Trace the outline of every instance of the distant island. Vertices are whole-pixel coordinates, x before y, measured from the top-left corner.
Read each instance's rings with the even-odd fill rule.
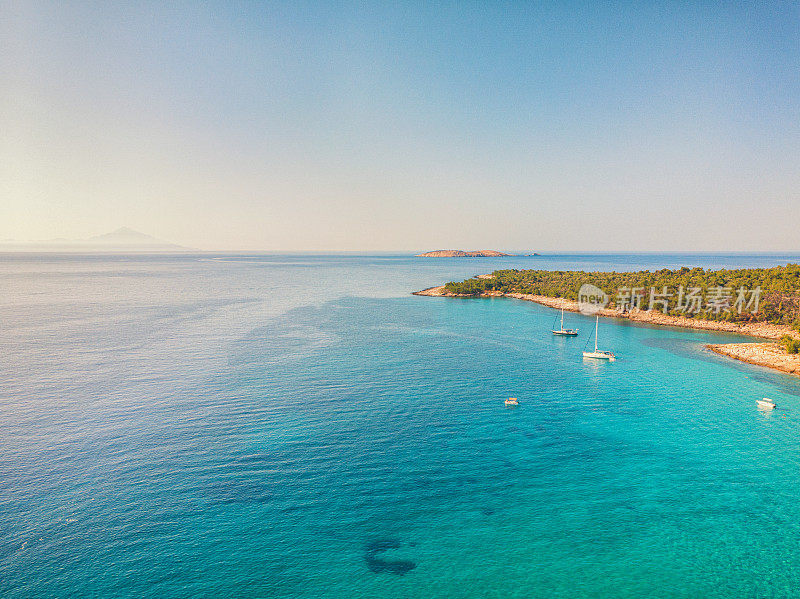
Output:
[[[0,242],[0,251],[19,252],[165,252],[175,252],[190,251],[190,248],[171,243],[134,230],[127,227],[121,227],[111,232],[83,239],[70,239],[60,238],[44,240],[28,241],[4,240]]]
[[[475,251],[453,250],[436,250],[433,251],[417,254],[416,257],[500,257],[511,256],[514,254],[508,254],[493,250],[479,250]]]

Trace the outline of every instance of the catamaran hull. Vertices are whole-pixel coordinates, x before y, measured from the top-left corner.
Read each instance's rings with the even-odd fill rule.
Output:
[[[579,332],[575,331],[557,331],[553,330],[552,332],[554,335],[563,336],[577,336]]]

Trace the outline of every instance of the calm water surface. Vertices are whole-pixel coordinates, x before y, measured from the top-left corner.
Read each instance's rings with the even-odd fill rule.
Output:
[[[582,329],[577,340],[549,335],[556,312],[527,302],[415,297],[408,292],[503,267],[600,270],[695,266],[768,266],[800,261],[800,256],[618,255],[456,260],[381,256],[25,256],[3,255],[0,266],[0,597],[26,599],[44,597],[645,597],[800,597],[800,380],[723,359],[703,350],[703,343],[736,340],[735,336],[643,327],[604,319],[600,325],[601,344],[621,356],[614,364],[587,363],[579,357],[594,322],[568,314],[568,325]],[[781,408],[766,416],[754,408],[761,396],[772,397]],[[518,396],[521,406],[507,410],[504,398]]]

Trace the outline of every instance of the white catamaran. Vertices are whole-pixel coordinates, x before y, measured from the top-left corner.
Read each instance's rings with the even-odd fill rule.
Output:
[[[554,335],[569,336],[578,336],[578,329],[564,329],[564,309],[562,306],[561,313],[561,323],[560,330],[553,329],[552,332]]]
[[[595,342],[595,346],[594,351],[583,351],[583,358],[606,359],[604,360],[614,361],[616,358],[614,354],[610,351],[598,350],[598,336],[599,318],[599,314],[596,317]]]

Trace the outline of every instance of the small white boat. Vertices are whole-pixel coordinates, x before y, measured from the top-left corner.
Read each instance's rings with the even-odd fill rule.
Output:
[[[508,406],[518,406],[518,399],[515,397],[509,397],[509,398],[505,400],[505,405]]]
[[[766,397],[761,400],[756,400],[757,405],[759,409],[768,411],[776,408],[776,404]]]
[[[553,335],[566,336],[578,336],[578,329],[564,329],[564,309],[562,306],[561,313],[561,323],[560,330],[552,330]]]
[[[599,318],[599,314],[596,318],[595,345],[594,351],[583,351],[583,358],[604,359],[610,361],[615,361],[616,357],[612,352],[598,349],[598,336]]]

